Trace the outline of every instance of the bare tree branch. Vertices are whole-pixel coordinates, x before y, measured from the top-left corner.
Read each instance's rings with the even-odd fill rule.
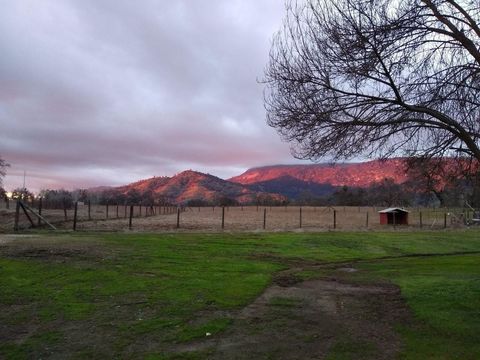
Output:
[[[273,41],[269,63],[265,71],[267,122],[278,130],[285,139],[294,143],[295,156],[314,159],[327,156],[337,159],[360,155],[379,155],[383,157],[403,154],[423,156],[468,155],[480,162],[480,26],[480,9],[473,0],[307,0],[300,2],[292,0],[287,2],[287,15],[282,30],[277,33]]]

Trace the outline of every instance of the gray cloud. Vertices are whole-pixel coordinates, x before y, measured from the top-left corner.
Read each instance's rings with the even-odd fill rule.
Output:
[[[282,2],[277,0],[144,1],[140,2],[105,0],[63,1],[3,0],[0,21],[0,123],[3,136],[0,145],[0,155],[12,164],[5,181],[7,189],[22,185],[23,170],[27,170],[27,185],[36,190],[48,187],[73,187],[123,183],[154,175],[170,175],[188,168],[209,172],[222,177],[229,177],[252,166],[293,161],[287,144],[282,143],[276,133],[266,126],[262,98],[262,86],[255,81],[261,77],[268,55],[271,36],[280,25],[284,11]]]

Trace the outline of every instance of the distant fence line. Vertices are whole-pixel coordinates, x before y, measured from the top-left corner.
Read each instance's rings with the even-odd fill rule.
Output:
[[[404,224],[379,225],[377,212],[381,207],[315,207],[308,207],[284,205],[278,206],[226,206],[186,207],[151,205],[93,205],[89,203],[75,202],[73,208],[49,209],[40,201],[24,208],[16,202],[13,226],[13,230],[18,231],[27,227],[41,227],[51,223],[61,229],[82,230],[119,230],[123,229],[152,230],[172,229],[201,230],[262,230],[325,229],[331,230],[342,229],[366,229],[405,228]],[[461,226],[472,222],[473,212],[468,209],[418,208],[409,210],[409,227],[422,228],[443,228]],[[11,210],[12,204],[6,203],[5,208]],[[153,218],[147,222],[135,220]],[[4,231],[9,228],[0,227]]]

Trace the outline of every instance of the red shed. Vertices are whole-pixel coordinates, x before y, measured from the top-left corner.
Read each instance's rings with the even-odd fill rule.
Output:
[[[406,209],[393,207],[379,211],[380,217],[380,224],[385,225],[389,224],[394,225],[408,225],[408,215],[409,211],[405,210]]]

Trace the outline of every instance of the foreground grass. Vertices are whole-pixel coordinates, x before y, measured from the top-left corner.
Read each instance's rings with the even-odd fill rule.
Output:
[[[182,344],[222,332],[231,322],[226,310],[241,308],[257,297],[270,282],[275,272],[289,266],[289,261],[334,262],[362,260],[373,261],[362,264],[362,276],[370,279],[383,278],[398,284],[416,318],[414,326],[399,328],[406,341],[405,358],[457,358],[479,358],[479,310],[480,289],[479,256],[471,254],[443,257],[384,259],[415,254],[434,254],[471,253],[480,251],[480,237],[478,231],[462,232],[275,234],[168,234],[164,235],[128,234],[102,234],[43,236],[29,240],[15,251],[0,253],[0,345],[0,358],[43,358],[54,354],[70,358],[205,358],[209,351],[182,353]],[[70,247],[76,251],[50,252],[59,246],[63,249]],[[338,344],[338,351],[345,353],[345,347]],[[35,256],[24,256],[38,250]]]
[[[476,255],[442,256],[419,258],[395,259],[362,265],[362,269],[367,270],[370,277],[387,279],[394,282],[400,286],[403,296],[414,313],[416,322],[411,326],[398,328],[405,339],[406,348],[404,354],[404,358],[415,359],[480,359],[480,255]]]

